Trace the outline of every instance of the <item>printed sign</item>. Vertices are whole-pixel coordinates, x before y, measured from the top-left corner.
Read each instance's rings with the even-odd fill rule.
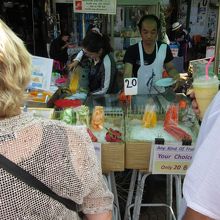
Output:
[[[101,143],[95,142],[93,142],[93,144],[97,158],[100,163],[101,166]]]
[[[188,146],[179,144],[167,144],[163,145],[157,144],[152,144],[152,148],[153,152],[151,155],[152,159],[151,163],[152,167],[152,174],[185,174],[192,160],[192,158],[194,150],[194,146]]]
[[[75,0],[73,1],[74,7],[74,12],[83,13],[88,13],[105,14],[116,14],[116,0]]]
[[[138,83],[138,82],[137,78],[125,78],[124,81],[124,89],[125,95],[137,95]]]
[[[53,63],[53,59],[45,58],[44,57],[32,56],[32,70],[31,81],[29,87],[33,89],[39,89],[48,91],[50,87],[52,71]]]

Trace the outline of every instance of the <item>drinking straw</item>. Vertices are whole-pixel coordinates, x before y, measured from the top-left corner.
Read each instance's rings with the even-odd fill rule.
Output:
[[[206,80],[208,80],[209,76],[208,70],[210,65],[214,58],[214,56],[212,56],[209,60],[207,64],[206,65],[205,69],[206,75]]]

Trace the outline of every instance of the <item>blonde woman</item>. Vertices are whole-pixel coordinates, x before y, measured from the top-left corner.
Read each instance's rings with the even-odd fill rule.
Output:
[[[111,213],[113,202],[113,195],[107,188],[102,178],[101,170],[97,162],[94,150],[91,142],[84,128],[71,127],[56,121],[44,120],[33,118],[29,113],[21,113],[20,109],[23,99],[23,92],[30,80],[31,66],[31,57],[23,43],[1,19],[0,21],[0,154],[13,162],[39,180],[58,195],[71,200],[81,205],[82,210],[88,220],[111,220]],[[4,169],[0,168],[0,220],[26,219],[30,220],[69,219],[73,220],[77,218],[76,213],[66,208],[63,204],[34,188],[19,180]]]

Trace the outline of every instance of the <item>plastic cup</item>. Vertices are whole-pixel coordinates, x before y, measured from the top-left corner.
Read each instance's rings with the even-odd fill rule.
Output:
[[[207,108],[218,91],[219,87],[219,81],[217,77],[215,76],[209,76],[207,80],[205,75],[202,76],[201,76],[194,78],[193,84],[193,88],[195,93],[196,101],[197,101],[200,112],[200,118],[202,119],[204,115]]]

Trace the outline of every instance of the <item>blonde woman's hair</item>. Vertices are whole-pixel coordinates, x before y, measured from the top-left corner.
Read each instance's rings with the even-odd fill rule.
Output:
[[[28,84],[30,80],[31,72],[31,56],[25,47],[23,42],[0,18],[0,117],[7,117],[14,116],[20,107],[22,103],[23,99],[24,91]]]

